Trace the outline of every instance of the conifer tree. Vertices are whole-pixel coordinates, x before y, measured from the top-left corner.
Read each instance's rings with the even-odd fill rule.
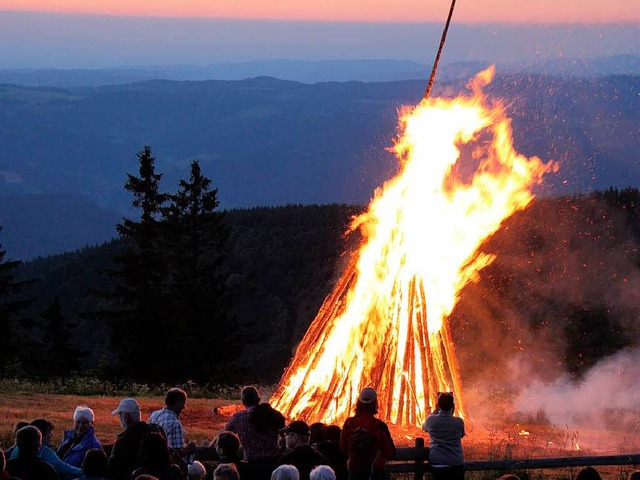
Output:
[[[227,320],[227,297],[224,286],[222,268],[227,230],[224,220],[224,214],[219,211],[218,189],[211,189],[211,180],[203,175],[198,161],[192,161],[189,180],[180,180],[178,192],[170,197],[170,206],[164,211],[166,222],[166,235],[171,296],[175,321],[176,336],[173,344],[174,356],[178,357],[184,352],[189,352],[190,378],[201,381],[212,381],[213,370],[216,365],[216,356],[220,357],[225,354],[225,340],[231,336]],[[214,378],[219,381],[224,379]]]
[[[20,292],[29,282],[16,280],[16,269],[21,265],[20,261],[6,259],[6,251],[0,243],[0,371],[4,373],[22,373],[16,371],[16,365],[20,365],[20,357],[22,356],[21,341],[27,338],[22,334],[21,315],[22,311],[32,302],[28,299],[21,298]]]
[[[49,361],[46,369],[52,373],[60,375],[67,375],[80,367],[79,358],[79,351],[75,348],[71,346],[70,337],[70,332],[63,313],[61,302],[59,297],[55,297],[49,304],[40,316],[44,322],[45,338],[49,354]]]
[[[109,319],[111,334],[111,348],[117,359],[117,373],[135,379],[156,381],[165,380],[166,368],[170,361],[163,353],[166,344],[171,342],[172,334],[165,293],[166,279],[165,259],[161,246],[162,229],[161,212],[167,196],[160,192],[159,186],[162,175],[155,172],[155,160],[148,145],[137,154],[139,166],[139,176],[129,175],[124,188],[133,195],[132,206],[140,212],[139,220],[124,219],[123,223],[117,225],[117,229],[126,246],[124,254],[115,258],[118,268],[110,272],[116,282],[111,296],[113,301]]]

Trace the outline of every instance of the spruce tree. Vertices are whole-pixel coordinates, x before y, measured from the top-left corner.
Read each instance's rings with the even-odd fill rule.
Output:
[[[23,298],[21,294],[24,287],[31,282],[25,281],[17,281],[16,276],[16,270],[21,265],[20,261],[6,259],[6,251],[0,243],[0,363],[0,371],[4,374],[19,374],[24,373],[21,366],[23,353],[22,345],[28,340],[22,324],[24,320],[21,316],[24,309],[31,304],[31,300]]]
[[[80,352],[75,348],[71,346],[70,337],[70,331],[63,313],[61,302],[59,297],[55,297],[41,314],[41,318],[44,324],[45,336],[45,340],[49,355],[49,360],[45,369],[50,373],[64,376],[78,370],[80,366],[79,360]]]
[[[225,356],[231,334],[227,319],[227,297],[224,286],[222,267],[227,230],[223,213],[219,211],[218,189],[211,189],[211,180],[203,175],[198,161],[192,161],[189,180],[180,180],[178,192],[170,197],[170,206],[164,211],[166,222],[166,234],[170,287],[176,335],[172,350],[172,356],[179,357],[188,351],[188,377],[198,381],[224,381],[216,371],[217,360]]]
[[[129,175],[124,188],[133,195],[132,206],[140,212],[138,221],[125,218],[122,224],[117,224],[117,229],[125,244],[125,252],[114,260],[118,268],[110,272],[115,281],[112,297],[112,308],[108,315],[111,334],[111,348],[117,359],[116,373],[126,377],[140,380],[161,381],[170,373],[166,369],[171,366],[171,360],[164,354],[166,346],[172,341],[171,320],[166,303],[166,260],[161,247],[162,229],[161,212],[167,196],[160,192],[159,186],[162,175],[155,172],[155,160],[148,145],[137,154],[139,166],[139,176]]]

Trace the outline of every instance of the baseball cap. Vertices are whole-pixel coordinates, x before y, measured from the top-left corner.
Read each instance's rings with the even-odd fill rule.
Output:
[[[293,433],[300,435],[310,436],[310,428],[306,422],[302,421],[293,421],[287,426],[279,430],[280,434]]]
[[[133,398],[126,398],[121,400],[117,409],[112,411],[112,415],[116,415],[122,413],[132,413],[140,411],[140,407],[138,402]]]
[[[368,404],[372,403],[376,401],[377,401],[377,393],[374,388],[370,387],[364,387],[366,388],[362,389],[360,393],[358,398],[361,403]]]

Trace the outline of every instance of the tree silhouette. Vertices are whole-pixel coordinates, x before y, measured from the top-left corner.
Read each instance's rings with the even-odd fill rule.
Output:
[[[177,194],[169,196],[170,204],[165,210],[165,236],[170,297],[173,309],[175,339],[172,343],[171,354],[175,359],[188,352],[188,359],[190,378],[201,381],[221,380],[216,360],[224,356],[233,333],[227,322],[227,307],[228,297],[225,290],[222,267],[225,256],[225,244],[228,229],[224,223],[224,214],[219,211],[218,189],[211,189],[211,180],[203,175],[198,161],[192,161],[189,180],[180,180]],[[213,349],[214,340],[217,346]]]
[[[162,249],[162,231],[161,212],[167,196],[159,191],[159,185],[162,175],[155,172],[155,160],[148,145],[137,154],[139,166],[139,176],[129,175],[124,188],[133,195],[132,205],[141,213],[138,221],[126,218],[116,227],[125,244],[125,252],[115,258],[116,268],[109,272],[115,281],[114,288],[110,295],[111,299],[109,317],[111,347],[117,358],[116,372],[130,378],[155,381],[163,380],[169,360],[162,352],[171,336],[172,321],[166,299],[166,256]]]
[[[28,340],[28,336],[23,334],[25,319],[21,317],[23,310],[33,302],[29,299],[25,299],[21,294],[22,290],[33,281],[20,281],[16,279],[16,269],[21,265],[20,261],[6,259],[6,251],[0,243],[0,372],[11,374],[22,373],[21,361],[22,353],[22,344]]]
[[[78,370],[80,366],[80,354],[79,350],[71,346],[70,333],[65,317],[62,310],[62,306],[59,297],[55,297],[41,314],[40,316],[44,323],[45,337],[46,346],[49,354],[49,360],[42,370],[59,375],[68,375],[74,371]]]

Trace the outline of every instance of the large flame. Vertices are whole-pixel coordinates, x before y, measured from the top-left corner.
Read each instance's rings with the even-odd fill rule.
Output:
[[[470,84],[473,95],[449,99],[425,99],[413,110],[406,109],[400,120],[402,135],[393,148],[402,163],[399,175],[378,191],[367,212],[354,220],[352,227],[362,229],[364,241],[309,328],[271,400],[288,418],[331,423],[342,421],[350,414],[362,387],[373,386],[379,393],[380,417],[391,423],[419,425],[434,406],[437,391],[454,391],[460,414],[465,411],[448,319],[465,285],[478,279],[479,271],[493,261],[493,257],[478,251],[480,244],[497,230],[503,220],[517,210],[525,208],[532,200],[531,186],[540,183],[544,174],[557,167],[551,162],[545,164],[537,157],[528,158],[517,153],[512,146],[511,124],[501,104],[489,105],[480,88],[491,81],[494,72],[492,67],[477,76]]]

